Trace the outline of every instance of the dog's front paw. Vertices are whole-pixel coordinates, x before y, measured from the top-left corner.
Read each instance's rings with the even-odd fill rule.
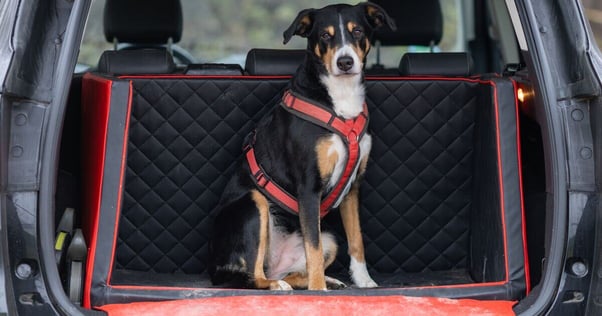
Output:
[[[270,290],[288,291],[292,291],[293,289],[290,284],[289,285],[286,281],[280,280],[279,280],[272,282],[270,285]]]
[[[361,288],[373,288],[378,287],[378,284],[374,281],[368,276],[368,277],[366,280],[362,280],[354,281],[355,285]]]
[[[358,262],[355,258],[351,257],[350,264],[350,269],[351,277],[354,283],[357,287],[364,288],[373,288],[378,286],[376,282],[372,280],[367,270],[365,262]]]

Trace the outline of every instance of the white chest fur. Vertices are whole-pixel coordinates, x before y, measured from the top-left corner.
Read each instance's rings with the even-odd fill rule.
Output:
[[[346,119],[356,118],[362,111],[365,98],[365,90],[360,75],[342,76],[325,75],[320,77],[321,82],[324,84],[332,100],[335,113],[340,116]]]

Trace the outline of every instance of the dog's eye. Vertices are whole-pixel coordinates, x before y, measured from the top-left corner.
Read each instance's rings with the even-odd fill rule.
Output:
[[[363,33],[363,30],[359,28],[354,28],[352,32],[353,36],[357,38],[361,37]]]
[[[330,40],[332,36],[327,32],[325,32],[320,35],[320,36],[322,40],[326,41]]]

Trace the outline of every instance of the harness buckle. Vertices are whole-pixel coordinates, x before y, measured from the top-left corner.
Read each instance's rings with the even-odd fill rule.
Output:
[[[253,175],[255,178],[257,185],[261,187],[262,188],[264,188],[268,183],[270,181],[266,174],[260,169]]]

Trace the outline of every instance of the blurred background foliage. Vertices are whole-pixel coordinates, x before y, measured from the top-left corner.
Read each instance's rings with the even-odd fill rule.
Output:
[[[183,36],[178,45],[192,53],[200,62],[243,63],[249,49],[258,48],[303,49],[306,44],[305,40],[295,36],[286,46],[282,44],[282,33],[291,23],[300,10],[311,7],[318,8],[334,3],[345,3],[356,4],[358,0],[307,0],[299,1],[267,0],[181,0],[183,9]],[[95,66],[102,52],[113,47],[112,43],[108,43],[104,37],[102,21],[105,0],[93,0],[83,42],[80,50],[79,63]],[[444,17],[444,32],[442,41],[437,49],[444,51],[463,51],[461,34],[459,0],[441,0]],[[414,47],[388,47],[381,50],[383,63],[395,67],[406,50],[428,50],[428,48]],[[369,56],[368,65],[374,64],[376,55],[373,51]]]
[[[300,10],[310,7],[319,8],[332,3],[357,3],[357,1],[341,0],[309,0],[299,1],[267,0],[181,0],[183,8],[183,37],[178,45],[189,51],[201,62],[243,63],[248,49],[255,48],[301,49],[306,45],[303,39],[295,37],[285,47],[282,43],[282,33],[290,24]],[[95,66],[102,52],[114,47],[104,39],[102,20],[105,0],[93,0],[84,38],[80,51],[79,63]],[[443,51],[462,51],[464,39],[460,6],[462,0],[441,0],[444,22],[443,38],[437,49]],[[581,0],[598,45],[602,44],[602,0]],[[429,50],[423,47],[389,47],[381,49],[381,57],[384,65],[395,66],[403,54],[409,50]],[[375,53],[370,53],[367,65],[375,63]]]

